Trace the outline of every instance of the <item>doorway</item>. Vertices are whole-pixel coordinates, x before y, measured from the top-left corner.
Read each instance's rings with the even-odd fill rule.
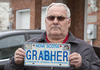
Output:
[[[16,13],[16,29],[30,29],[30,9],[26,9],[22,10],[17,10]]]

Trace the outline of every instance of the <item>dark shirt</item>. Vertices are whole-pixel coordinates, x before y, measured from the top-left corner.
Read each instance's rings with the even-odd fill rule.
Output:
[[[80,68],[79,69],[75,69],[74,66],[71,66],[68,68],[52,67],[43,67],[29,66],[24,66],[24,64],[18,65],[14,62],[14,58],[12,56],[12,58],[5,66],[5,70],[100,70],[100,61],[95,52],[92,46],[86,42],[73,36],[74,35],[70,32],[69,31],[69,36],[67,42],[65,42],[71,44],[71,53],[76,52],[80,54],[82,58],[82,64]],[[47,43],[46,36],[46,32],[44,33],[40,36],[29,40],[26,42],[30,42],[43,43]],[[24,49],[24,45],[22,48]]]

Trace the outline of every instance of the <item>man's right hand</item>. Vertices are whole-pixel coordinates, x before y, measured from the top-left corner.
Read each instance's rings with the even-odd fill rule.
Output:
[[[24,62],[25,52],[22,48],[19,48],[15,51],[14,60],[17,64],[22,64]]]

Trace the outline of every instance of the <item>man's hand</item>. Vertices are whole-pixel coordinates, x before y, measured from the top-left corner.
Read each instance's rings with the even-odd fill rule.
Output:
[[[69,56],[70,65],[72,65],[77,69],[80,67],[82,63],[82,59],[81,55],[75,52],[73,53]]]
[[[25,55],[25,51],[21,48],[19,48],[15,51],[14,60],[17,64],[22,64],[24,60]]]

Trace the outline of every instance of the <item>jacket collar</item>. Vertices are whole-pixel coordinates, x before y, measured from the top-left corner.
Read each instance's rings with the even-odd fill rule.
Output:
[[[67,42],[65,43],[79,43],[78,39],[69,31],[68,32],[69,36]]]

